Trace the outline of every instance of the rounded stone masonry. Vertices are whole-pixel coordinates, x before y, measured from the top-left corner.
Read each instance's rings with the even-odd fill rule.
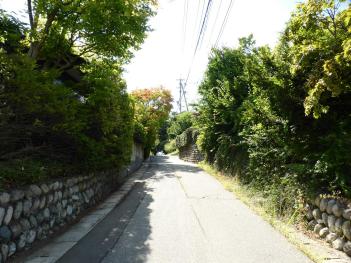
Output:
[[[327,221],[327,225],[330,231],[335,233],[336,231],[335,232],[335,227],[336,217],[333,215],[329,215]]]
[[[349,241],[347,241],[343,247],[343,251],[349,256],[351,256],[351,242]]]
[[[21,218],[19,222],[20,224],[23,232],[24,231],[28,231],[31,227],[31,225],[28,219],[24,218],[23,218],[22,219]]]
[[[329,233],[329,231],[328,227],[325,227],[321,229],[319,233],[319,235],[321,238],[325,238]]]
[[[12,206],[8,206],[7,211],[6,209],[6,214],[3,221],[4,224],[7,225],[9,224],[13,216],[13,211],[14,211]]]
[[[33,196],[40,196],[42,194],[42,190],[39,186],[35,185],[30,185],[29,187],[30,191],[35,195]]]
[[[316,225],[318,224],[316,220],[311,220],[308,224],[308,228],[309,230],[313,230]]]
[[[317,208],[313,210],[312,213],[313,216],[316,220],[321,219],[321,211]]]
[[[342,215],[344,219],[345,218],[346,220],[350,220],[351,218],[351,209],[349,208],[344,210]]]
[[[3,220],[5,216],[6,211],[5,208],[1,207],[0,208],[0,225],[2,225]]]
[[[11,202],[15,202],[22,199],[24,196],[24,192],[21,190],[16,190],[18,189],[11,191],[11,196],[10,198]]]
[[[38,223],[36,217],[33,215],[31,215],[29,219],[29,221],[31,225],[31,227],[35,229],[36,228],[38,227]]]
[[[345,242],[342,238],[338,238],[332,242],[332,247],[335,249],[342,251],[344,246]]]
[[[324,198],[322,198],[320,202],[320,209],[322,212],[326,211],[328,203],[328,199]]]
[[[45,207],[46,203],[46,196],[42,196],[40,200],[40,202],[39,209],[43,209]]]
[[[51,194],[50,193],[47,197],[47,204],[51,204],[53,201],[53,195]]]
[[[6,242],[10,241],[10,240],[12,236],[12,234],[10,228],[7,226],[1,226],[0,229],[0,241],[2,242]]]
[[[22,231],[21,225],[18,223],[14,222],[10,224],[10,228],[12,233],[12,237],[15,238],[16,238],[21,235]]]
[[[48,220],[50,217],[50,211],[48,207],[43,210],[43,214],[44,220]]]
[[[10,196],[9,194],[5,192],[1,192],[0,195],[0,205],[3,206],[9,205],[8,204],[10,201]]]
[[[325,227],[321,224],[316,224],[314,228],[314,232],[317,234],[319,234],[319,232]]]
[[[335,224],[335,232],[340,236],[342,236],[343,232],[342,231],[342,227],[344,220],[344,219],[340,217],[336,219]]]
[[[46,194],[50,191],[49,187],[45,184],[42,184],[40,187],[43,193]]]
[[[13,215],[14,219],[19,219],[22,213],[23,209],[23,203],[24,202],[21,201],[17,202],[17,203],[15,207]]]
[[[312,220],[314,218],[313,215],[311,207],[309,204],[306,204],[305,209],[306,216],[307,220]]]
[[[32,201],[28,199],[25,199],[23,202],[23,211],[24,215],[28,216],[30,214],[32,206]]]
[[[335,233],[329,233],[326,237],[326,241],[329,243],[331,243],[337,239],[338,237],[339,236]]]
[[[349,221],[345,221],[342,226],[342,231],[345,237],[349,240],[351,240],[351,230],[350,232],[351,222]]]
[[[305,217],[308,221],[307,227],[317,235],[322,238],[336,250],[344,251],[347,255],[351,256],[351,203],[347,203],[347,199],[317,196],[315,199],[305,206]]]
[[[40,205],[40,199],[39,198],[35,198],[33,202],[33,204],[31,208],[31,212],[35,212],[39,207]]]
[[[326,211],[328,214],[332,214],[332,209],[335,204],[336,204],[336,200],[332,199],[328,201]]]
[[[328,225],[328,214],[324,212],[323,214],[322,212],[322,219],[324,224],[327,225]]]
[[[342,206],[341,208],[341,204],[335,203],[332,207],[332,213],[337,217],[339,217],[343,215],[343,210],[344,210]]]
[[[16,245],[14,242],[10,242],[9,245],[9,250],[8,255],[9,257],[15,254],[16,250],[17,250]]]
[[[32,230],[29,230],[26,234],[26,243],[30,244],[33,243],[36,237],[36,231]]]
[[[17,248],[17,250],[21,250],[25,247],[26,243],[26,238],[25,234],[22,234],[17,240],[16,244]]]
[[[6,261],[9,253],[9,246],[6,244],[2,244],[1,247],[1,252],[2,258],[4,262]]]
[[[319,195],[315,198],[314,204],[315,206],[320,207],[320,205],[321,199]]]
[[[48,182],[43,182],[39,184],[32,184],[20,189],[10,189],[5,192],[0,192],[0,263],[8,260],[19,251],[29,248],[35,241],[44,239],[77,217],[81,212],[95,204],[96,200],[100,200],[105,197],[117,187],[120,182],[119,173],[98,173],[74,178],[62,178]],[[311,207],[309,216],[311,221],[313,218]],[[314,221],[312,228],[316,222]]]

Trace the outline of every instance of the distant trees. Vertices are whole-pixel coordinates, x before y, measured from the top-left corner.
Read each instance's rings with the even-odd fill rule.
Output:
[[[170,118],[169,125],[168,130],[167,128],[167,133],[170,139],[176,139],[174,138],[184,132],[187,128],[190,128],[194,123],[194,113],[190,112],[182,112],[180,113],[175,115],[174,117]]]
[[[206,155],[207,160],[228,173],[238,175],[242,181],[258,187],[266,193],[270,192],[280,206],[284,207],[289,202],[293,202],[299,191],[310,193],[341,191],[343,195],[351,197],[350,186],[351,153],[347,149],[351,148],[351,78],[351,56],[350,49],[351,29],[350,6],[344,1],[322,0],[324,1],[310,0],[298,5],[276,47],[273,51],[268,46],[256,47],[252,37],[241,39],[239,47],[234,49],[226,48],[213,50],[204,79],[199,89],[201,96],[198,121],[200,130],[199,144]]]
[[[145,153],[147,157],[148,155],[155,144],[158,134],[159,130],[167,120],[172,107],[172,103],[173,99],[170,91],[162,87],[155,88],[143,89],[138,89],[131,92],[131,95],[134,100],[135,118],[137,129],[135,133],[135,139],[143,143],[145,147]]]

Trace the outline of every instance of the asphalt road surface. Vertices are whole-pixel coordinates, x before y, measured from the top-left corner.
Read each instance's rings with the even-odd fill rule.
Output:
[[[91,231],[64,255],[58,262],[67,263],[73,262],[96,263],[130,263],[139,262],[166,263],[202,263],[215,262],[245,263],[250,262],[285,263],[312,263],[309,259],[292,245],[280,234],[261,218],[255,214],[231,193],[225,190],[221,184],[212,177],[192,164],[186,163],[175,157],[158,156],[153,158],[142,179],[136,183],[133,189],[125,199],[115,208]]]

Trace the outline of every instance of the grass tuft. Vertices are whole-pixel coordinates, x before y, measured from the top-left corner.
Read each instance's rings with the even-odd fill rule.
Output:
[[[284,217],[279,217],[277,213],[271,208],[275,206],[270,198],[266,196],[255,188],[242,184],[237,177],[224,175],[213,167],[205,162],[198,163],[198,166],[208,173],[216,178],[224,187],[227,190],[234,193],[236,197],[240,199],[244,203],[252,210],[285,236],[287,239],[312,260],[317,263],[323,263],[326,258],[319,251],[315,251],[309,244],[306,244],[306,240],[301,240],[308,237],[301,237],[302,232],[298,232],[301,225],[296,225],[298,216],[294,215],[290,216],[290,218]]]

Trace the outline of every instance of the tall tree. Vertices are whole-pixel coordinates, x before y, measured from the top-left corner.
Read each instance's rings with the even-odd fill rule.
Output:
[[[172,107],[172,97],[170,91],[162,87],[157,88],[143,89],[134,90],[131,95],[135,102],[135,119],[136,123],[142,127],[144,135],[145,152],[149,155],[149,152],[152,148],[157,138],[158,131],[167,119]]]
[[[136,49],[142,42],[149,28],[147,24],[148,19],[153,13],[152,6],[156,5],[156,0],[102,0],[98,1],[90,0],[27,0],[29,24],[30,24],[30,32],[29,36],[30,48],[28,52],[29,56],[35,59],[39,59],[47,55],[54,53],[59,56],[58,52],[72,51],[79,56],[97,56],[119,61],[128,59],[131,55],[131,48]],[[74,62],[67,59],[65,67],[69,66]]]
[[[344,95],[351,92],[351,20],[351,3],[347,4],[344,0],[310,0],[298,5],[289,22],[285,34],[285,39],[291,47],[290,51],[290,55],[292,59],[292,71],[295,76],[301,79],[302,84],[308,93],[304,103],[306,115],[312,114],[316,118],[327,112],[335,100],[334,98]]]

